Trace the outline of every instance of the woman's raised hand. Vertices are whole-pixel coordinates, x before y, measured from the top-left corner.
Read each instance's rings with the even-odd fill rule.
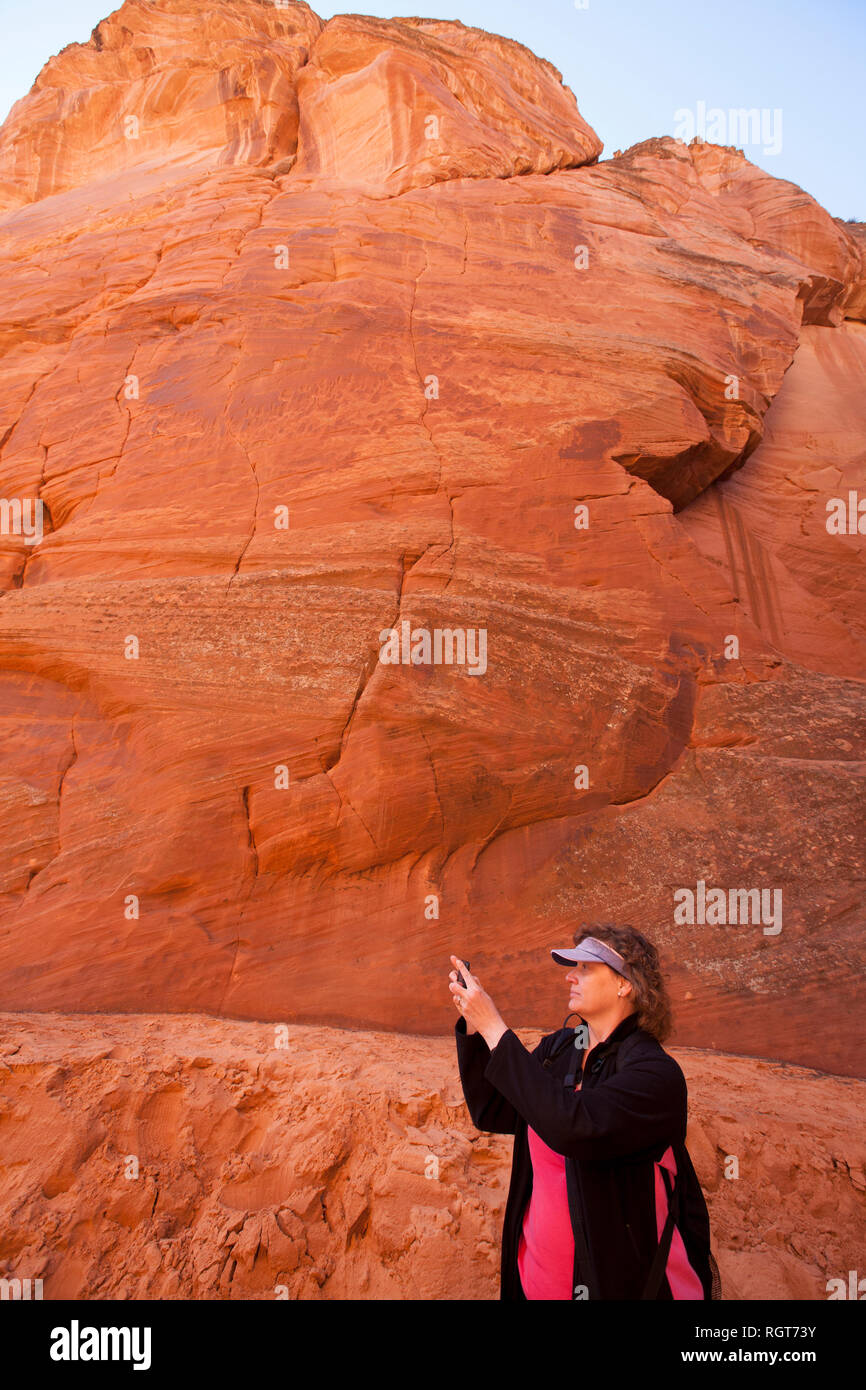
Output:
[[[458,1010],[465,1019],[467,1033],[481,1032],[491,1050],[508,1028],[491,998],[482,987],[477,979],[460,959],[452,955],[450,958],[455,969],[451,971],[449,988]],[[466,983],[465,988],[459,984],[458,970],[462,975]]]
[[[459,986],[458,970],[467,984],[471,978],[470,973],[465,963],[452,954],[450,958],[456,968],[452,969],[449,975],[451,993],[453,1001],[459,1012],[464,1014],[467,1035],[477,1031],[465,1015],[463,1005],[463,992]]]

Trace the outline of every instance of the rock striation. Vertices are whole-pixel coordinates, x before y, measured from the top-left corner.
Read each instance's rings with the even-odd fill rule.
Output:
[[[0,489],[43,510],[41,540],[10,523],[0,538],[0,845],[0,1008],[61,1011],[176,1012],[442,1034],[452,1023],[443,977],[452,949],[467,954],[515,1026],[559,1024],[559,988],[546,951],[583,919],[634,921],[658,940],[672,973],[680,1043],[862,1075],[864,1043],[837,1022],[862,1007],[862,816],[866,739],[862,533],[830,534],[826,505],[863,485],[864,240],[799,189],[757,170],[738,150],[653,138],[610,160],[554,69],[515,44],[451,22],[340,17],[324,25],[305,5],[132,0],[50,62],[0,130]],[[673,894],[698,885],[781,894],[781,921],[677,922]],[[485,633],[485,664],[380,661],[383,634]]]

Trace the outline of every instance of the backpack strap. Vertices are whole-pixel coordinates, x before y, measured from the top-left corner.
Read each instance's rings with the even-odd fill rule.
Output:
[[[575,1015],[569,1014],[563,1026],[564,1037],[554,1046],[542,1063],[545,1068],[549,1068],[554,1060],[567,1048],[575,1045],[576,1029],[570,1027],[567,1020]],[[570,1090],[574,1087],[576,1076],[576,1069],[572,1069],[565,1079],[565,1084]]]
[[[564,1035],[548,1054],[542,1063],[545,1068],[549,1068],[554,1060],[568,1047],[575,1046],[577,1029],[570,1027],[567,1018],[562,1030]],[[639,1040],[638,1036],[639,1030],[635,1030],[610,1049],[610,1055],[606,1051],[603,1056],[614,1055],[614,1072],[618,1071],[624,1058],[628,1055],[631,1046]],[[567,1089],[574,1089],[579,1068],[576,1056],[574,1068],[570,1068],[564,1082]],[[575,1049],[578,1053],[584,1049]]]
[[[668,1200],[668,1214],[641,1298],[643,1300],[655,1300],[663,1278],[670,1250],[675,1223],[679,1207],[679,1196],[678,1185],[671,1178],[667,1169],[660,1168]]]

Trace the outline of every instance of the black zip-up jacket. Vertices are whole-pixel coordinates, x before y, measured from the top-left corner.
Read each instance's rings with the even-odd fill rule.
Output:
[[[474,1124],[484,1132],[514,1134],[511,1179],[503,1226],[500,1299],[525,1300],[518,1270],[518,1244],[533,1178],[527,1131],[529,1125],[552,1150],[565,1156],[568,1200],[576,1246],[572,1298],[627,1300],[642,1298],[659,1243],[656,1220],[654,1163],[672,1146],[678,1173],[678,1229],[707,1300],[712,1296],[709,1219],[704,1196],[685,1146],[688,1089],[681,1068],[652,1035],[638,1027],[636,1014],[627,1016],[587,1057],[579,1092],[564,1083],[567,1073],[579,1073],[583,1052],[564,1042],[575,1035],[570,1027],[545,1036],[531,1054],[510,1028],[491,1052],[480,1033],[468,1034],[462,1016],[455,1024],[459,1070],[466,1103]],[[635,1031],[638,1035],[628,1045],[618,1070],[616,1056],[620,1043]],[[662,1277],[656,1298],[670,1300],[673,1296],[666,1277]]]

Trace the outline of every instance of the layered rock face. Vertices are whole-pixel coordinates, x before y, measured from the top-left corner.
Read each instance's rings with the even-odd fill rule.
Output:
[[[112,170],[182,166],[184,175],[201,166],[270,166],[298,161],[297,178],[348,180],[369,194],[389,195],[459,176],[500,177],[578,166],[601,153],[602,143],[581,117],[557,70],[518,44],[458,24],[408,18],[397,23],[344,15],[325,25],[304,3],[265,5],[256,0],[205,7],[187,0],[131,0],[96,27],[88,45],[73,44],[45,66],[29,95],[17,104],[0,137],[0,205],[15,206],[77,187]]]
[[[585,920],[633,921],[661,945],[677,1005],[677,1042],[862,1074],[864,1042],[838,1020],[861,1006],[864,717],[863,534],[828,532],[826,503],[863,488],[864,240],[795,187],[759,172],[738,151],[656,138],[610,161],[553,68],[517,45],[453,23],[342,17],[324,25],[305,5],[130,3],[50,62],[0,132],[1,495],[44,508],[41,541],[10,513],[0,547],[0,709],[5,755],[0,792],[0,1007],[31,1010],[177,1012],[443,1033],[453,1021],[444,977],[452,949],[468,956],[511,1024],[550,1028],[564,1014],[562,978],[547,954]],[[676,920],[675,893],[701,885],[739,894],[739,921]],[[465,661],[435,662],[432,634],[448,630],[470,643]],[[773,918],[748,916],[761,889],[782,905]]]
[[[205,8],[182,0],[162,0],[158,6],[143,0],[130,0],[96,27],[88,44],[71,44],[46,64],[29,94],[15,106],[0,135],[0,206],[16,206],[75,188],[115,170],[182,167],[185,177],[193,166],[264,164],[296,154],[298,131],[297,76],[323,26],[306,5],[275,8],[247,0]]]

